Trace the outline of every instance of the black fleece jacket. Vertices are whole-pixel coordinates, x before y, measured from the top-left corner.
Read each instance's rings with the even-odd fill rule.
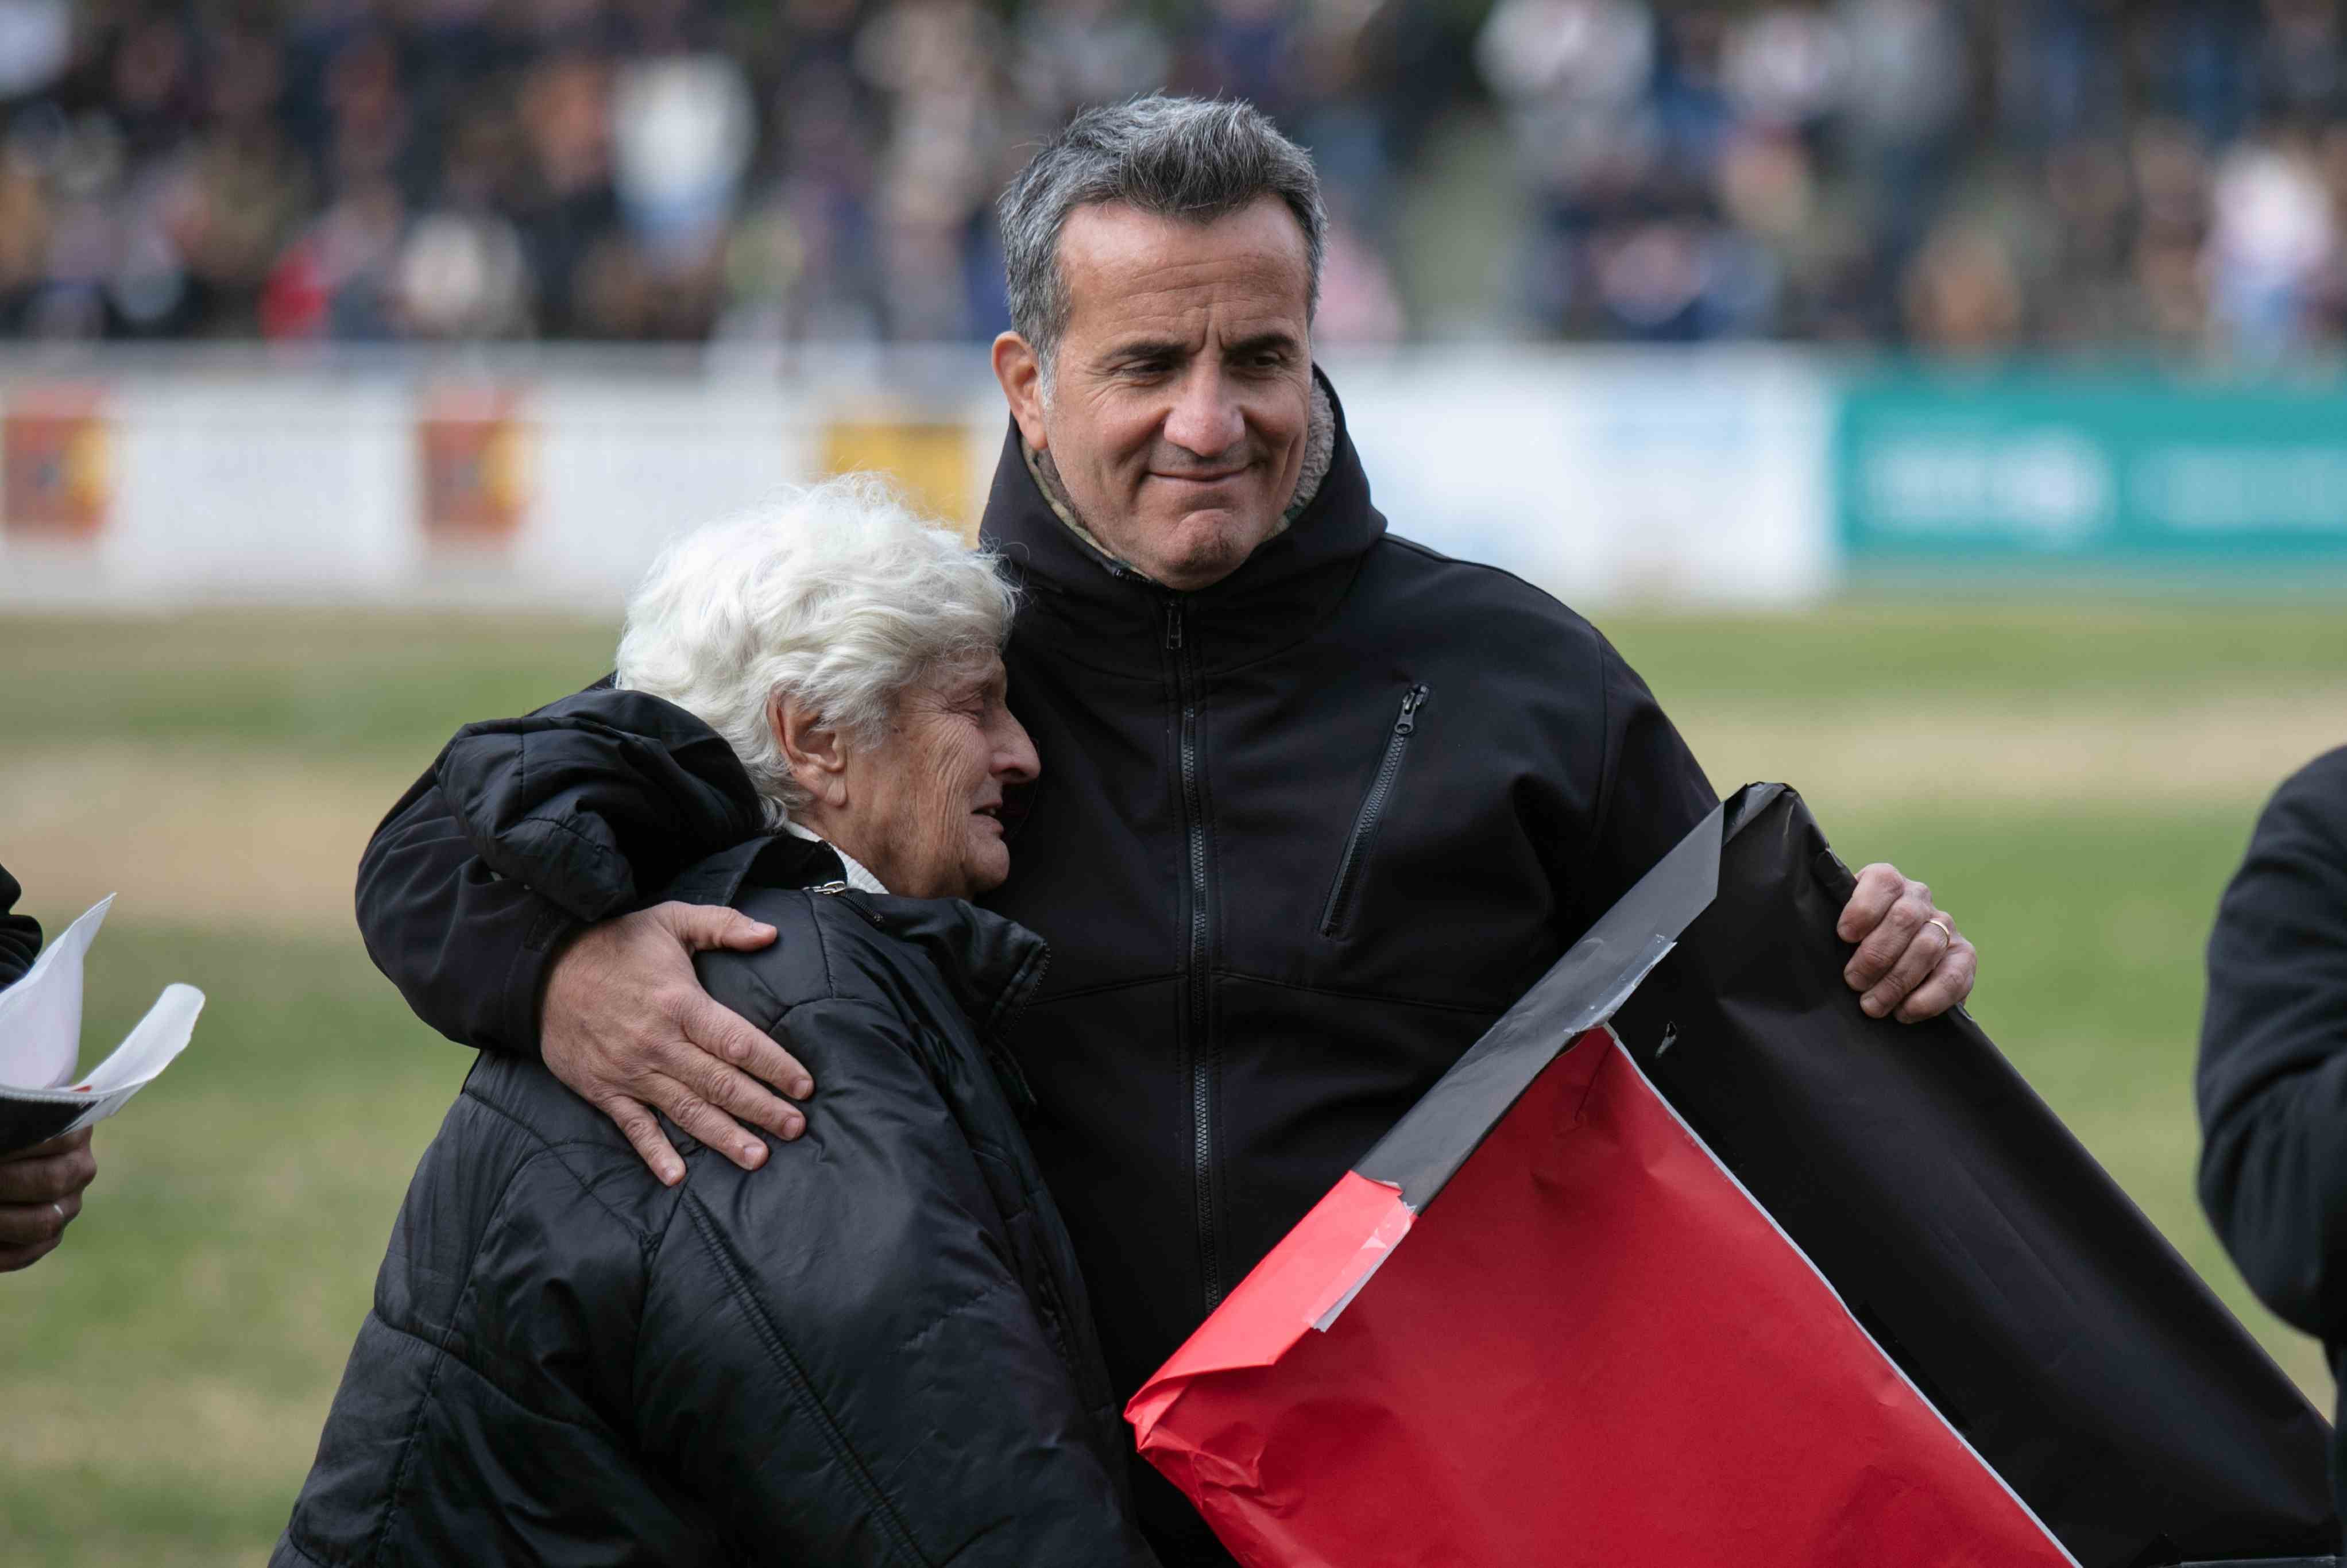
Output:
[[[1586,927],[1717,804],[1704,775],[1644,684],[1587,621],[1502,570],[1453,560],[1389,533],[1338,409],[1333,464],[1310,505],[1226,579],[1195,593],[1172,592],[1097,554],[1052,514],[1009,431],[981,528],[1027,590],[1007,652],[1012,706],[1033,735],[1044,767],[1011,827],[1011,878],[985,901],[1053,943],[1053,974],[1010,1041],[1040,1102],[1031,1137],[1091,1285],[1113,1385],[1129,1396],[1324,1192]],[[573,919],[518,866],[497,876],[474,851],[443,790],[428,776],[394,810],[362,862],[358,907],[369,949],[427,1022],[473,1045],[530,1051],[539,976]],[[1217,1562],[1219,1552],[1176,1492],[1146,1471],[1135,1483],[1144,1524],[1167,1561]]]
[[[418,1169],[275,1568],[528,1563],[569,1568],[764,1563],[1017,1568],[1154,1568],[1129,1512],[1122,1430],[1071,1247],[1014,1115],[1024,1089],[998,1043],[1001,1028],[1035,990],[1049,955],[1033,933],[959,901],[870,897],[846,890],[831,850],[791,837],[753,837],[687,871],[668,894],[734,907],[777,927],[781,939],[764,952],[703,954],[698,970],[714,998],[789,1042],[822,1081],[804,1138],[751,1173],[677,1133],[689,1173],[676,1189],[661,1188],[609,1122],[528,1057],[484,1054]],[[689,715],[641,695],[603,693],[458,738],[438,771],[474,808],[489,855],[581,817],[600,779],[666,764],[668,836],[647,824],[630,847],[655,857],[674,842],[722,836],[756,801],[740,764]],[[565,895],[593,903],[619,897],[632,871],[624,857],[586,850],[570,856]]]
[[[30,916],[11,912],[22,890],[16,880],[0,866],[0,989],[14,982],[28,970],[41,948],[42,933],[38,923]]]
[[[2281,785],[2257,824],[2247,856],[2222,899],[2208,951],[2209,987],[2197,1085],[2205,1140],[2198,1172],[2201,1202],[2251,1289],[2280,1317],[2325,1341],[2335,1371],[2347,1372],[2347,747],[2321,756]],[[2334,1478],[2347,1477],[2334,1447]]]

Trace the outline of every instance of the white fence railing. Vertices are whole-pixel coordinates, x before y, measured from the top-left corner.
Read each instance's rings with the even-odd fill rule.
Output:
[[[1007,427],[1001,399],[977,352],[850,353],[812,350],[760,358],[570,353],[436,360],[360,354],[311,362],[198,351],[58,361],[0,354],[0,605],[74,608],[250,600],[615,606],[669,536],[789,486],[849,466],[890,468],[933,511],[968,526],[981,507]],[[1706,603],[1799,603],[1831,583],[1828,380],[1799,354],[1757,351],[1660,354],[1443,350],[1328,363],[1380,507],[1397,531],[1449,552],[1501,565],[1581,602],[1638,597]]]

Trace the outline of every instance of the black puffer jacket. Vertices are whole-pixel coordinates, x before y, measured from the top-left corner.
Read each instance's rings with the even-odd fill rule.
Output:
[[[1012,707],[1034,736],[1043,768],[1011,840],[1011,878],[986,902],[1053,942],[1054,972],[1011,1041],[1041,1104],[1032,1137],[1093,1292],[1112,1382],[1128,1396],[1329,1186],[1586,927],[1717,803],[1704,774],[1644,683],[1585,620],[1503,571],[1450,559],[1389,533],[1338,412],[1333,464],[1310,505],[1226,579],[1197,593],[1174,593],[1104,559],[1056,518],[1008,434],[982,528],[1028,588],[1008,652]],[[518,869],[491,879],[429,776],[393,809],[361,866],[360,922],[371,952],[427,1022],[477,1046],[534,1050],[537,983],[570,920]],[[1221,1559],[1179,1494],[1146,1471],[1135,1483],[1145,1528],[1167,1558]]]
[[[1013,1114],[1017,1075],[991,1041],[1044,973],[1047,949],[1030,931],[958,901],[871,897],[845,890],[836,856],[820,845],[755,837],[687,871],[671,895],[741,908],[781,932],[767,952],[703,956],[702,979],[729,1008],[787,1038],[824,1086],[802,1141],[752,1173],[681,1137],[688,1178],[664,1190],[607,1120],[527,1057],[484,1055],[416,1173],[312,1471],[273,1563],[318,1565],[813,1563],[1025,1567],[1153,1563],[1129,1520],[1121,1426],[1071,1249]],[[492,857],[579,813],[619,758],[665,767],[674,828],[712,834],[752,803],[746,776],[688,715],[637,695],[602,695],[630,735],[559,705],[538,722],[459,738],[438,772],[472,806]],[[612,895],[626,861],[591,849],[572,858],[570,893],[592,903]]]

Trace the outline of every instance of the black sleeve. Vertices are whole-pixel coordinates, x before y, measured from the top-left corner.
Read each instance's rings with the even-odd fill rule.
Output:
[[[2208,950],[2209,988],[2196,1088],[2205,1138],[2198,1172],[2200,1200],[2228,1250],[2256,1294],[2283,1318],[2329,1341],[2347,1338],[2347,748],[2319,759],[2282,785],[2258,823],[2246,859],[2223,897]]]
[[[30,968],[41,947],[42,936],[40,926],[31,916],[11,912],[22,891],[17,881],[0,866],[0,988],[5,988],[22,977]]]
[[[686,865],[760,832],[763,809],[748,776],[724,740],[684,710],[642,693],[609,690],[607,681],[521,718],[466,725],[393,810],[363,854],[357,890],[358,922],[371,956],[424,1020],[462,1044],[532,1055],[538,1050],[538,1006],[547,968],[568,938],[584,926],[641,907]]]
[[[1594,875],[1579,912],[1582,930],[1599,917],[1717,806],[1719,798],[1700,765],[1645,682],[1609,643],[1599,638],[1604,747],[1596,801]]]
[[[482,1049],[535,1056],[538,1053],[538,1003],[546,968],[566,938],[582,924],[520,882],[491,871],[450,808],[437,783],[436,769],[421,777],[394,807],[362,854],[356,890],[357,921],[369,955],[420,1019],[453,1040]]]

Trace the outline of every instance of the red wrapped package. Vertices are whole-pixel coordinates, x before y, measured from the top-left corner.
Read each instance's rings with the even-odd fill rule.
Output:
[[[1333,1187],[1127,1405],[1141,1452],[1183,1491],[1246,1568],[1500,1568],[1566,1563],[2129,1568],[2197,1561],[2333,1562],[2323,1422],[1962,1014],[1911,1030],[1863,1017],[1840,979],[1847,950],[1832,930],[1849,879],[1790,790],[1753,785],[1670,854]]]
[[[1348,1173],[1130,1405],[1142,1451],[1188,1494],[1248,1568],[1649,1563],[1881,1568],[1901,1564],[2065,1565],[2073,1560],[1875,1346],[1813,1267],[1670,1111],[1607,1030],[1592,1030],[1548,1066],[1415,1225],[1399,1190]],[[1322,1332],[1314,1329],[1359,1276],[1361,1290]]]

